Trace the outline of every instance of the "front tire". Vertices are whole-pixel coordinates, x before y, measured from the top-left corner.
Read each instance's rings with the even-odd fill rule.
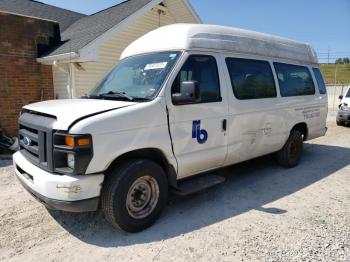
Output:
[[[340,121],[337,120],[336,122],[337,126],[344,126],[344,122]]]
[[[291,168],[297,166],[299,162],[302,155],[303,149],[303,137],[300,131],[294,130],[292,130],[288,139],[286,143],[282,149],[278,152],[276,154],[277,160],[280,165],[287,168]]]
[[[108,174],[104,184],[101,196],[101,202],[102,210],[107,221],[115,227],[131,233],[139,232],[153,225],[160,215],[166,204],[168,195],[168,185],[166,176],[164,170],[159,165],[152,161],[143,159],[136,159],[127,161],[115,166],[112,171]]]

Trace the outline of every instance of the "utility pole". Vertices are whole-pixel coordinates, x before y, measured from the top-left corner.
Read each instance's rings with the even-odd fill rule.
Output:
[[[328,57],[327,55],[328,59],[328,66],[330,62],[330,48],[328,46]]]

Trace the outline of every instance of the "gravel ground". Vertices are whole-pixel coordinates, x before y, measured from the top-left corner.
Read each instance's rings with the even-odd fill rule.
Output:
[[[10,161],[0,161],[0,260],[9,261],[184,261],[192,260],[197,261],[350,261],[350,152],[350,128],[334,126],[334,114],[329,124],[329,131],[326,137],[319,138],[306,144],[303,158],[299,166],[293,169],[284,169],[276,165],[271,157],[265,157],[234,166],[221,171],[227,178],[227,183],[194,195],[182,198],[173,198],[160,219],[152,228],[137,234],[127,234],[113,229],[103,218],[100,213],[72,214],[47,210],[24,191],[14,176]]]

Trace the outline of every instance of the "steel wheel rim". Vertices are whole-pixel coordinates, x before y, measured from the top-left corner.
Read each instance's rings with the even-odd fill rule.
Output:
[[[158,183],[154,177],[148,176],[144,176],[137,179],[131,186],[128,192],[126,201],[126,205],[128,213],[132,218],[137,219],[142,219],[150,215],[154,210],[158,202],[159,196],[159,187]]]

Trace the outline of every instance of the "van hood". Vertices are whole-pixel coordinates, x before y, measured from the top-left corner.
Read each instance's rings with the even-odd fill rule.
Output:
[[[344,104],[345,103],[349,105],[350,105],[350,96],[349,98],[350,92],[350,86],[347,87],[349,88],[347,88],[341,101],[340,100],[340,104]]]
[[[344,97],[341,101],[340,105],[341,104],[346,103],[346,104],[350,105],[350,97]]]
[[[68,130],[71,125],[78,120],[84,118],[101,113],[108,111],[114,110],[120,108],[131,106],[135,104],[134,102],[114,101],[107,100],[87,99],[68,99],[66,100],[53,100],[31,104],[24,107],[24,109],[53,116],[57,119],[56,123],[54,125],[54,129],[59,130]]]

